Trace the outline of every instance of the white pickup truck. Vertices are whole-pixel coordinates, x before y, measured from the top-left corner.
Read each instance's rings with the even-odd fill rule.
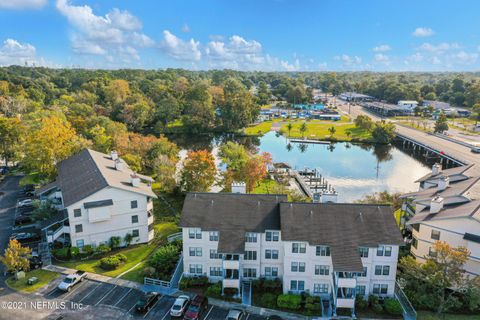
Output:
[[[58,289],[65,291],[70,291],[74,285],[75,286],[78,283],[82,281],[86,276],[87,275],[85,271],[76,271],[76,272],[65,277],[62,282],[58,285]]]

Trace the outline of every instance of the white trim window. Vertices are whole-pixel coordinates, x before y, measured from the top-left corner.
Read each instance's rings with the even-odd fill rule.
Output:
[[[203,273],[203,266],[200,264],[190,264],[189,267],[189,273],[191,274],[202,275]]]
[[[390,257],[392,254],[392,247],[390,246],[385,246],[381,245],[377,247],[377,256],[383,256]]]
[[[329,290],[329,284],[327,283],[314,283],[314,287],[313,292],[315,294],[328,294]]]
[[[210,267],[210,276],[213,277],[222,277],[223,275],[223,271],[221,267]]]
[[[359,247],[359,249],[360,257],[364,258],[368,258],[369,250],[369,248],[367,247]]]
[[[330,256],[330,247],[328,246],[316,246],[316,256]]]
[[[257,251],[245,251],[244,256],[244,260],[254,261],[257,260]]]
[[[305,262],[291,262],[291,272],[305,272],[306,265]]]
[[[265,276],[268,277],[278,277],[278,267],[265,267]]]
[[[279,240],[279,231],[266,231],[266,241],[271,242],[278,242]]]
[[[200,228],[189,228],[188,233],[189,231],[189,239],[202,239],[202,235],[201,230]]]
[[[257,277],[256,268],[243,268],[243,277],[246,278],[255,278]]]
[[[304,243],[292,243],[292,253],[306,253],[306,244]]]
[[[329,266],[327,265],[315,265],[315,275],[324,275],[328,276],[329,274]]]
[[[291,280],[290,283],[290,290],[293,291],[304,291],[305,289],[305,281],[301,280]]]
[[[251,232],[246,232],[245,237],[245,242],[248,243],[256,243],[257,241],[257,233]]]
[[[373,294],[381,295],[385,295],[388,294],[388,284],[374,284],[373,287]]]
[[[215,249],[210,249],[210,259],[222,259],[222,254],[217,252],[217,250]]]
[[[279,254],[278,250],[270,249],[266,249],[265,252],[265,259],[270,259],[277,260],[279,255]]]
[[[219,241],[219,232],[217,231],[210,231],[209,234],[209,241]]]
[[[192,257],[201,257],[202,255],[202,248],[200,247],[189,247],[189,256]]]
[[[388,276],[390,272],[390,266],[388,265],[376,265],[375,268],[375,275],[377,275]]]
[[[364,285],[357,285],[356,288],[356,294],[358,295],[365,296],[366,292],[366,286]]]

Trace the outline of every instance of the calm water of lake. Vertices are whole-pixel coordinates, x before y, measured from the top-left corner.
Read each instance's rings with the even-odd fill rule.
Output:
[[[288,143],[286,138],[272,131],[261,137],[241,137],[229,136],[213,137],[209,136],[171,137],[182,149],[202,149],[206,148],[215,151],[217,146],[226,141],[231,140],[241,143],[251,150],[258,150],[262,152],[268,152],[272,155],[274,162],[284,162],[290,164],[293,168],[302,169],[306,167],[310,169],[317,169],[339,193],[339,202],[351,202],[362,198],[366,195],[386,190],[390,192],[407,192],[417,190],[418,186],[414,181],[430,171],[430,166],[410,156],[394,146],[373,145],[367,144],[337,143],[328,145]]]

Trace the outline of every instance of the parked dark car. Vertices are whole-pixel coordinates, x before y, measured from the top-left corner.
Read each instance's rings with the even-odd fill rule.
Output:
[[[191,302],[191,303],[186,312],[184,316],[184,320],[196,320],[200,319],[203,314],[205,313],[208,308],[208,300],[205,296],[197,295]]]
[[[24,186],[23,190],[26,192],[30,191],[34,191],[35,189],[35,185],[32,184],[28,184]]]
[[[33,220],[30,216],[26,215],[18,215],[15,220],[15,225],[22,225],[27,224],[33,222]]]
[[[43,262],[39,256],[33,256],[29,258],[30,270],[41,268],[43,266]]]
[[[41,238],[40,234],[31,232],[23,232],[21,233],[15,233],[10,236],[10,240],[16,239],[19,242],[23,244],[25,244],[35,242],[40,240]]]
[[[4,166],[1,166],[0,169],[0,174],[7,174],[8,172],[8,167]]]
[[[266,319],[269,320],[283,320],[280,316],[274,315],[270,316]]]
[[[17,215],[20,215],[29,216],[33,214],[35,209],[33,206],[31,206],[27,207],[17,208]]]
[[[159,298],[159,293],[155,292],[148,292],[143,295],[136,303],[136,310],[143,313],[147,312]]]

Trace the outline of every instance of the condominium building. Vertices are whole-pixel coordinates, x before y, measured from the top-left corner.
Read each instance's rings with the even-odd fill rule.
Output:
[[[57,167],[58,174],[56,180],[38,190],[37,195],[42,199],[49,199],[59,209],[59,213],[42,225],[48,242],[60,239],[69,239],[72,245],[80,248],[86,245],[95,246],[104,243],[108,243],[111,237],[120,237],[122,244],[127,234],[132,235],[132,243],[146,243],[154,238],[153,221],[153,204],[152,199],[157,197],[151,189],[152,178],[134,173],[115,151],[108,155],[88,149],[84,150],[59,163]]]
[[[443,241],[454,247],[466,247],[469,252],[468,260],[464,266],[465,272],[470,276],[480,276],[480,190],[479,177],[469,177],[466,172],[472,165],[442,170],[439,164],[433,166],[432,172],[418,180],[420,187],[418,191],[405,194],[401,196],[404,200],[402,207],[405,213],[405,225],[412,230],[412,238],[411,253],[419,262],[425,262],[428,257],[437,255],[433,246],[436,241]]]
[[[284,293],[308,293],[320,296],[329,306],[334,315],[337,308],[354,308],[355,296],[374,294],[381,296],[392,296],[394,292],[398,252],[403,240],[393,217],[391,207],[378,205],[321,203],[288,203],[286,195],[266,195],[215,193],[189,193],[185,200],[180,224],[183,234],[184,266],[184,276],[207,276],[211,282],[221,281],[223,290],[233,290],[243,296],[250,280],[261,278],[281,279]]]

